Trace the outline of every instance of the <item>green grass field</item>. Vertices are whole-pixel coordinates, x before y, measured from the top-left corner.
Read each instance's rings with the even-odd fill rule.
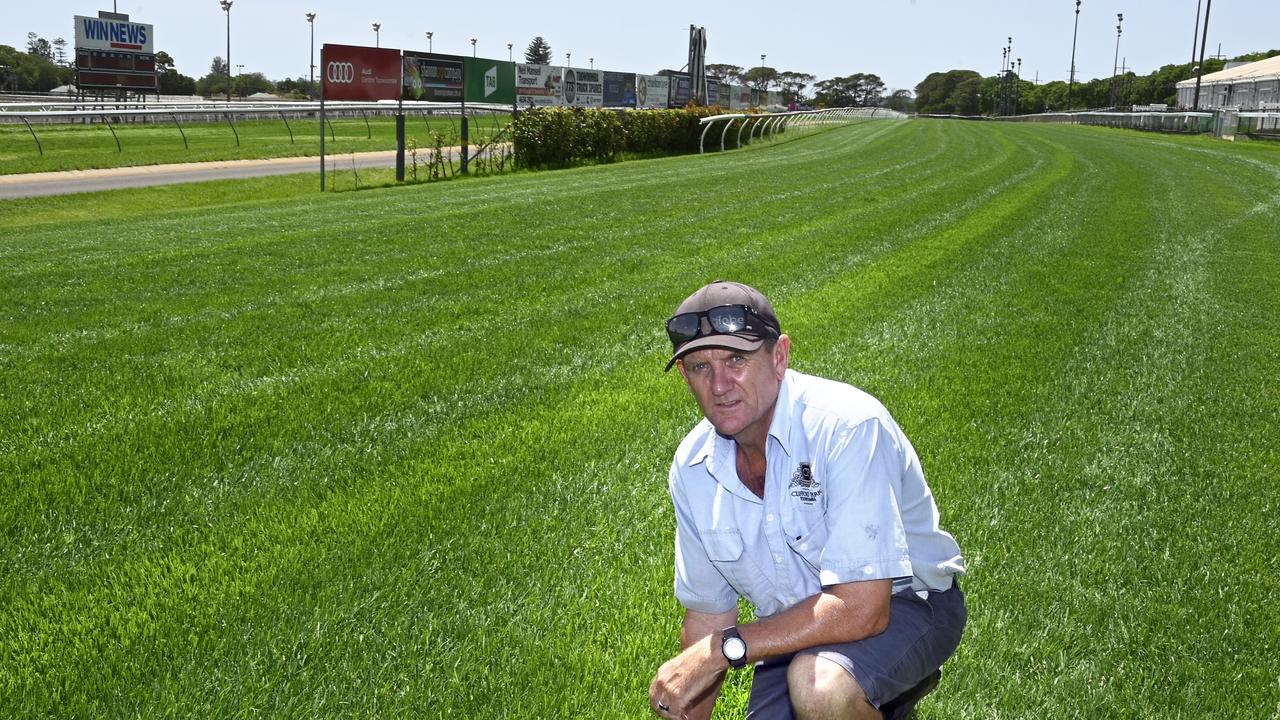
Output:
[[[768,292],[794,342],[793,367],[850,381],[881,397],[914,442],[944,516],[970,562],[968,635],[918,718],[1251,718],[1280,716],[1280,615],[1276,611],[1280,449],[1280,147],[1090,128],[922,121],[869,123],[741,152],[321,196],[310,176],[0,203],[0,708],[9,717],[280,717],[641,718],[652,671],[676,650],[679,610],[672,597],[672,515],[664,481],[672,450],[698,414],[677,376],[665,374],[664,319],[690,290],[718,276],[744,280]],[[741,717],[748,677],[734,676],[717,717]]]
[[[226,160],[319,155],[319,119],[270,119],[206,123],[180,118],[181,128],[173,123],[92,125],[33,125],[43,153],[25,124],[0,124],[0,175],[7,174]],[[394,118],[370,116],[367,122],[361,117],[330,120],[331,131],[326,138],[326,152],[333,155],[396,149]],[[425,163],[436,133],[442,135],[444,147],[460,144],[459,119],[406,112],[406,147],[418,146],[421,163]],[[499,116],[479,116],[470,120],[470,143],[487,142],[510,117]]]

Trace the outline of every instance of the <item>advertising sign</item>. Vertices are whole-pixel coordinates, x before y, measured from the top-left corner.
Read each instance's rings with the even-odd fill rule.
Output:
[[[671,81],[669,100],[669,107],[676,108],[682,108],[690,102],[692,89],[692,84],[691,77],[687,74],[676,74],[669,77]]]
[[[706,84],[707,88],[706,105],[711,106],[719,104],[719,97],[721,84],[720,81],[712,79],[707,79]]]
[[[464,100],[464,58],[457,56],[406,51],[403,55],[403,100],[460,103]]]
[[[622,107],[633,108],[637,106],[636,89],[636,75],[632,73],[624,73],[607,71],[603,73],[604,83],[603,103],[605,107]]]
[[[529,64],[515,64],[515,92],[517,104],[522,107],[533,106],[544,107],[561,105],[562,68],[556,66]]]
[[[153,25],[122,20],[95,18],[75,15],[75,48],[80,49],[111,50],[126,50],[150,54],[154,54]]]
[[[730,103],[729,107],[734,110],[747,109],[753,107],[753,90],[747,86],[733,85],[731,89]]]
[[[325,100],[373,101],[398,99],[401,92],[401,74],[400,51],[395,49],[381,49],[356,46],[324,44],[321,51],[322,91]]]
[[[668,107],[669,85],[669,78],[665,76],[651,75],[636,75],[636,81],[637,107],[643,109],[656,109]]]
[[[591,69],[565,68],[563,73],[562,92],[563,103],[568,106],[579,107],[603,107],[603,71]]]
[[[515,103],[515,66],[513,62],[486,59],[464,58],[465,94],[466,101],[472,103],[485,103],[509,105]]]

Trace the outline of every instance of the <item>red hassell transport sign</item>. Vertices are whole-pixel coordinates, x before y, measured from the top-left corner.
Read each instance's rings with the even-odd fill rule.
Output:
[[[399,49],[383,49],[344,45],[324,44],[321,51],[322,91],[324,100],[374,101],[398,99],[401,95],[401,62]]]

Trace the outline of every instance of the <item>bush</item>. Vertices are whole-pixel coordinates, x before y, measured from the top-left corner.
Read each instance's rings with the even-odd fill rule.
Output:
[[[620,153],[654,156],[697,152],[702,131],[701,118],[724,113],[721,108],[689,106],[683,109],[653,110],[625,110],[570,108],[533,108],[521,111],[515,121],[513,131],[515,161],[521,168],[566,167],[586,162],[606,163],[615,161]]]

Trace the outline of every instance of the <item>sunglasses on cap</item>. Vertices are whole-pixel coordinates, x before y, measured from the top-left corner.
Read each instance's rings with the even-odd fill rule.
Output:
[[[752,307],[745,305],[723,305],[703,311],[680,313],[667,320],[667,330],[669,338],[675,348],[685,343],[704,336],[720,334],[744,334],[765,337],[779,337],[781,331],[769,325]],[[712,332],[704,332],[701,320],[705,316]]]

